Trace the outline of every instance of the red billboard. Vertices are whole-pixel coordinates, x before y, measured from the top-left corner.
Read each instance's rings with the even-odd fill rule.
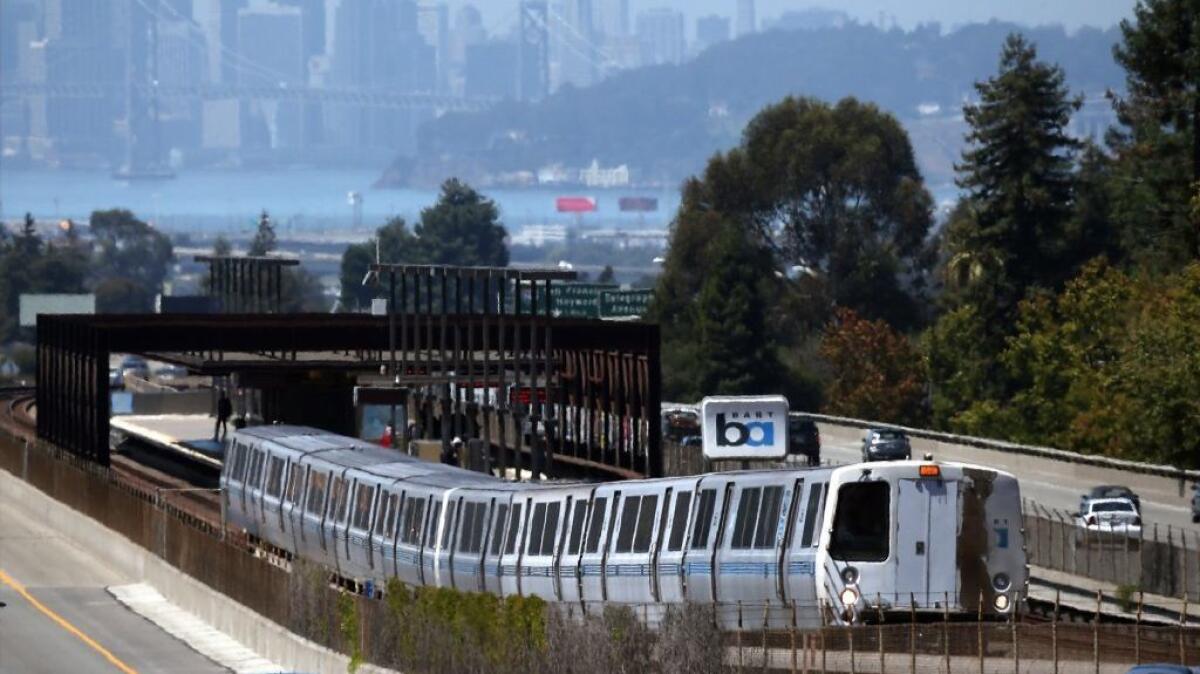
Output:
[[[588,197],[558,197],[556,200],[556,208],[558,212],[571,213],[578,213],[591,212],[596,210],[596,202],[594,198]]]

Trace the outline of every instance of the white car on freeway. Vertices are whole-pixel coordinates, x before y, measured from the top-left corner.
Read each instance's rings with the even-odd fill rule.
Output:
[[[1141,519],[1137,509],[1132,501],[1127,498],[1104,498],[1088,500],[1084,505],[1084,510],[1080,512],[1077,522],[1079,526],[1090,531],[1109,533],[1122,533],[1135,536],[1140,536],[1141,530]]]

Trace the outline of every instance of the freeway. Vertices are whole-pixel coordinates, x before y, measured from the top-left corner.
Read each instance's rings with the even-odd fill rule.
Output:
[[[935,459],[975,463],[1011,472],[1019,479],[1023,497],[1043,508],[1070,514],[1077,510],[1081,494],[1097,484],[1124,484],[1131,487],[1141,498],[1145,536],[1152,537],[1155,523],[1160,529],[1160,534],[1165,537],[1167,527],[1187,531],[1189,547],[1200,543],[1200,526],[1191,523],[1190,492],[1189,486],[1158,480],[1158,489],[1141,488],[1144,477],[1112,469],[1088,469],[1066,462],[1026,458],[967,446],[938,443],[922,438],[911,438],[914,458],[919,458],[926,452],[933,452]],[[862,429],[825,423],[819,423],[823,460],[834,463],[852,463],[861,461],[861,447]]]
[[[28,517],[10,501],[12,495],[0,493],[0,674],[23,674],[48,672],[176,672],[186,674],[207,674],[227,671],[120,604],[104,589],[108,586],[132,581],[103,566],[52,530]]]

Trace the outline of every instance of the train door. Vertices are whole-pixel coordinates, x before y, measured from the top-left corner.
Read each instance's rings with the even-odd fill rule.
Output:
[[[798,498],[792,518],[792,528],[789,547],[785,550],[785,563],[783,567],[783,589],[785,601],[795,606],[797,620],[803,622],[802,627],[815,627],[820,625],[819,613],[811,608],[817,604],[816,567],[816,552],[821,536],[821,527],[828,484],[823,482],[809,482],[803,494]]]
[[[957,601],[957,528],[958,522],[957,483],[928,478],[897,480],[897,491],[895,545],[895,576],[894,597],[883,597],[894,605],[907,604],[910,592],[920,607],[939,606],[948,599],[952,602]]]
[[[374,562],[375,575],[382,583],[387,577],[397,575],[395,552],[397,533],[397,521],[403,497],[402,492],[398,493],[391,488],[379,487],[369,541],[370,555]]]
[[[484,590],[481,576],[482,570],[481,565],[485,542],[485,537],[492,501],[480,495],[472,498],[465,498],[461,508],[460,521],[452,565],[452,570],[454,586],[459,590],[475,592]]]
[[[519,543],[524,539],[523,529],[526,524],[525,515],[528,511],[528,498],[522,498],[518,492],[513,496],[500,557],[500,588],[503,595],[511,595],[520,594],[521,590],[520,566],[522,547]]]
[[[509,523],[512,497],[511,493],[504,493],[494,500],[494,506],[489,516],[489,526],[486,543],[487,552],[483,565],[483,585],[486,592],[497,594],[502,594],[501,579],[501,560],[504,547],[506,530]]]
[[[262,480],[264,449],[251,447],[247,463],[247,469],[243,485],[245,497],[244,502],[247,515],[246,527],[249,534],[257,537],[261,536],[262,502],[260,490]]]
[[[662,543],[659,547],[655,568],[659,600],[665,603],[676,603],[684,601],[686,580],[684,572],[684,560],[690,524],[694,519],[692,515],[696,482],[690,482],[678,487],[670,501],[669,508],[664,510],[666,517],[666,530],[661,537]]]
[[[288,464],[288,475],[282,512],[285,539],[291,541],[292,545],[291,550],[299,556],[304,542],[303,517],[303,501],[306,493],[305,488],[305,480],[307,467],[294,460]]]
[[[580,573],[581,600],[586,610],[589,602],[601,602],[607,599],[604,569],[612,536],[615,506],[615,502],[620,499],[621,492],[602,487],[595,490],[588,514],[584,544],[579,563]]]
[[[582,599],[581,573],[580,562],[585,542],[585,533],[592,490],[575,495],[573,500],[569,499],[569,506],[567,510],[567,520],[564,524],[565,542],[561,547],[556,565],[558,580],[558,591],[562,601],[576,602]]]
[[[324,548],[330,565],[341,572],[346,563],[348,531],[346,526],[350,490],[352,486],[351,479],[344,469],[334,471],[330,489],[329,506],[325,517],[322,522],[322,537],[326,544]]]
[[[450,543],[462,499],[457,495],[457,489],[447,489],[439,496],[435,496],[437,506],[434,511],[431,526],[425,548],[426,554],[431,562],[429,568],[433,576],[426,575],[426,582],[441,587],[452,587],[453,580],[450,571],[452,552]]]
[[[277,533],[281,531],[282,525],[282,509],[283,481],[287,461],[284,457],[275,455],[268,455],[262,489],[263,518],[262,522],[266,539],[273,541],[278,538]]]
[[[373,513],[374,503],[378,490],[374,484],[356,479],[352,482],[353,490],[348,514],[346,518],[346,558],[351,568],[357,574],[372,576],[372,570],[376,567],[370,539],[371,519]]]
[[[555,560],[564,505],[561,494],[556,493],[534,497],[530,501],[530,509],[529,524],[522,539],[524,543],[523,554],[520,564],[521,584],[522,595],[536,595],[551,601],[558,599]]]
[[[423,585],[422,545],[428,506],[430,500],[427,494],[406,489],[400,516],[399,534],[396,544],[395,552],[397,576],[401,581],[414,585]]]
[[[317,466],[310,466],[307,483],[307,493],[301,523],[303,530],[304,556],[314,561],[327,562],[327,555],[325,551],[326,542],[322,535],[321,527],[328,497],[330,473],[326,470]]]
[[[637,603],[645,603],[652,599],[651,549],[659,519],[658,512],[664,497],[664,489],[660,486],[642,487],[636,491],[626,491],[620,500],[616,518],[617,530],[604,569],[607,597],[609,601]]]
[[[732,484],[714,477],[708,477],[701,480],[696,496],[689,539],[683,559],[684,587],[687,600],[695,602],[712,602],[717,599],[714,563],[717,546],[720,539],[723,518]]]
[[[716,560],[717,596],[724,603],[746,600],[759,605],[753,608],[747,624],[761,625],[763,620],[763,602],[778,604],[781,600],[779,580],[780,544],[786,529],[786,522],[796,484],[794,480],[784,481],[777,475],[752,475],[738,478],[731,493],[732,499],[725,522],[726,533],[717,550]]]

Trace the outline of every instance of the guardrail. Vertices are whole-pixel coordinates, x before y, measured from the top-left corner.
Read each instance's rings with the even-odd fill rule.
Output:
[[[912,437],[997,451],[1120,470],[1180,480],[1200,482],[1200,470],[1183,469],[1174,466],[1145,463],[1096,455],[1083,454],[1044,446],[1022,444],[987,438],[955,434],[875,421],[806,412],[791,412],[789,416],[827,424],[858,428],[873,428],[899,430]],[[663,402],[661,407],[664,413],[678,409],[688,409],[698,412],[698,405]]]

